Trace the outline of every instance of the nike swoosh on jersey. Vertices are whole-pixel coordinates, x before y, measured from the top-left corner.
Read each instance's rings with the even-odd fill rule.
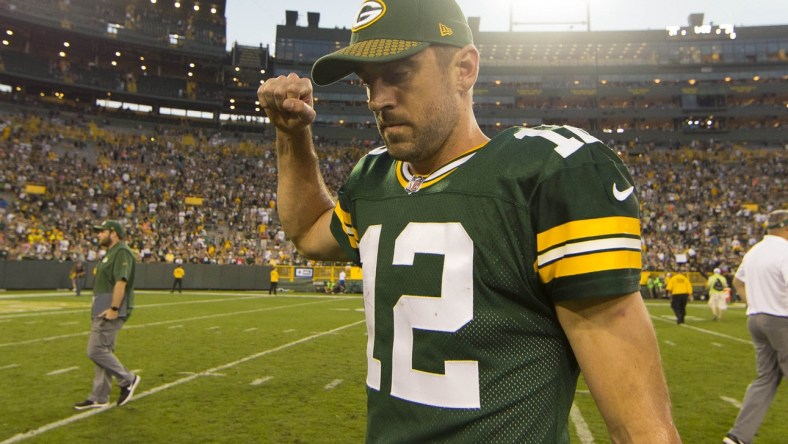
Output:
[[[623,201],[627,199],[633,192],[634,190],[634,186],[631,186],[625,190],[621,191],[620,192],[617,188],[617,184],[615,182],[613,185],[613,190],[612,190],[615,198],[619,201]]]

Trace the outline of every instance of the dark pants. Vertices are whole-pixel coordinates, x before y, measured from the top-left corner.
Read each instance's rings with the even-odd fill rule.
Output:
[[[678,325],[684,323],[686,312],[686,308],[688,301],[689,294],[676,294],[672,295],[671,302],[671,307],[676,316]]]
[[[277,294],[278,282],[271,282],[271,286],[269,289],[269,295],[272,294],[276,295]]]
[[[77,296],[80,296],[85,284],[85,277],[83,276],[77,276],[74,281],[75,285],[75,291]]]
[[[178,288],[179,293],[183,292],[182,291],[182,278],[175,278],[173,283],[173,287],[172,288],[171,293],[175,291],[176,285]]]

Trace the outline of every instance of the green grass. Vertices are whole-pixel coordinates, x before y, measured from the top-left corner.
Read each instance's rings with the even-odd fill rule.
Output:
[[[44,443],[96,443],[111,440],[126,443],[174,442],[339,443],[363,442],[365,421],[365,357],[366,337],[361,296],[290,295],[274,297],[248,293],[191,293],[180,295],[140,291],[135,313],[118,336],[117,355],[130,369],[139,371],[142,381],[133,401],[126,406],[82,413],[71,410],[73,404],[86,398],[91,386],[93,365],[85,355],[89,322],[90,298],[61,293],[2,292],[0,298],[0,443],[30,432],[23,442]],[[691,303],[686,326],[676,326],[666,301],[648,302],[654,320],[673,402],[675,420],[685,443],[717,443],[732,424],[738,410],[727,398],[740,401],[755,374],[753,353],[742,306],[730,308],[722,322],[713,322],[705,303]],[[788,391],[783,384],[758,435],[757,443],[782,443],[788,434]],[[582,380],[575,403],[596,443],[609,443],[604,425]],[[581,443],[579,436],[573,436],[572,443]]]

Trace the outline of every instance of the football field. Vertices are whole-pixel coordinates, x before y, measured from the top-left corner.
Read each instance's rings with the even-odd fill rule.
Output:
[[[137,292],[135,312],[118,336],[116,353],[123,363],[142,378],[133,400],[124,407],[113,406],[119,389],[113,387],[111,407],[78,412],[71,405],[87,398],[93,375],[93,364],[85,355],[90,323],[90,296],[62,292],[0,292],[0,443],[94,443],[110,441],[125,443],[363,443],[365,420],[366,327],[360,295],[335,296],[286,293],[273,298],[263,293],[229,292]],[[667,301],[646,301],[657,332],[671,394],[675,420],[685,443],[719,443],[733,422],[748,383],[755,377],[754,354],[742,305],[731,306],[722,321],[714,322],[705,302],[690,303],[686,325],[676,325]],[[570,420],[573,443],[610,443],[592,399],[581,380]],[[765,444],[788,443],[788,390],[783,383],[755,442]]]

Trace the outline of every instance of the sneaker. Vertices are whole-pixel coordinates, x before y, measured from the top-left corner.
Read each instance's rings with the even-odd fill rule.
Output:
[[[106,407],[110,404],[108,402],[102,403],[90,400],[86,400],[81,402],[74,405],[73,408],[76,410],[84,410],[94,408],[101,408]]]
[[[735,436],[729,433],[723,439],[723,444],[746,444],[746,443]]]
[[[129,386],[125,387],[121,387],[120,396],[117,402],[117,406],[122,406],[128,403],[132,398],[135,390],[139,383],[141,379],[139,376],[135,376],[135,378]]]

